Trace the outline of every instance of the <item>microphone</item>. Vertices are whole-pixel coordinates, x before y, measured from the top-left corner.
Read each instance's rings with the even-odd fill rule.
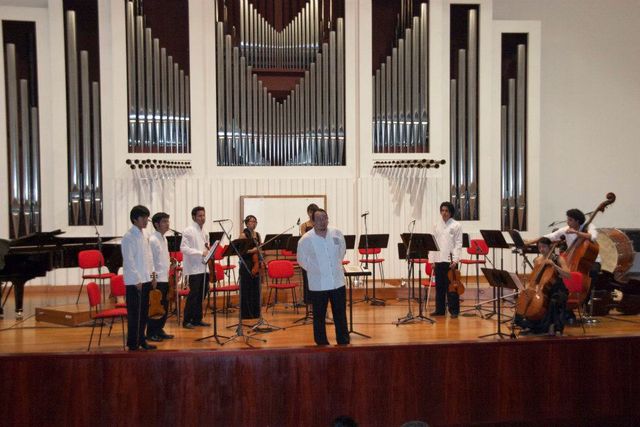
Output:
[[[171,228],[168,229],[173,232],[173,233],[177,235],[179,235],[183,234]]]
[[[411,223],[415,224],[416,223],[416,219],[412,219]]]
[[[230,221],[230,219],[218,219],[220,220],[215,220],[211,222],[217,223],[220,223]]]
[[[302,219],[298,218],[296,224],[297,225],[299,226],[301,222],[301,220]]]
[[[365,217],[369,215],[369,211],[368,210],[366,211],[362,214],[361,213],[361,217]]]

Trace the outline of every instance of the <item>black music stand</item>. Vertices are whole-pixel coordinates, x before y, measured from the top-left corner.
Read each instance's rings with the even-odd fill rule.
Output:
[[[494,289],[498,289],[498,294],[502,296],[502,288],[508,288],[518,291],[518,287],[508,272],[503,270],[496,269],[482,268],[482,271],[488,282]],[[501,329],[502,320],[501,315],[501,303],[502,297],[497,297],[497,332],[480,336],[478,338],[484,338],[493,336],[497,336],[500,338],[508,337],[515,338],[515,335],[513,331],[509,334],[503,333]]]
[[[509,245],[505,239],[502,230],[480,230],[480,232],[488,247],[488,248],[492,249],[492,265],[496,266],[495,257],[495,249],[500,249],[500,270],[504,268],[503,249],[509,249]],[[497,313],[496,308],[496,298],[502,298],[502,288],[493,287],[493,311],[484,316],[487,320]],[[483,304],[478,304],[479,308]]]
[[[372,234],[370,235],[366,234],[361,236],[358,245],[358,250],[363,249],[367,252],[372,249],[384,249],[388,247],[389,234]],[[372,297],[369,297],[368,292],[368,276],[365,280],[365,295],[363,299],[356,302],[369,302],[373,305],[384,306],[386,302],[382,299],[376,298],[376,282],[375,263],[373,263],[372,274],[373,282],[372,291],[373,289]],[[365,253],[365,260],[369,260],[370,254]],[[365,261],[365,270],[369,263]],[[373,254],[375,259],[375,254]]]
[[[410,293],[415,295],[415,273],[414,269],[416,263],[411,260],[423,259],[427,259],[429,252],[440,251],[435,238],[430,234],[424,234],[418,233],[414,234],[408,233],[402,233],[401,238],[403,243],[398,245],[400,259],[406,259],[408,264],[408,275],[411,283],[410,288]],[[412,295],[408,295],[408,312],[406,316],[397,320],[396,325],[410,323],[414,321],[427,321],[433,324],[435,320],[425,316],[423,310],[422,287],[422,268],[418,267],[418,295],[419,309],[417,317],[413,315],[411,303]],[[409,253],[407,257],[407,249],[409,249]]]
[[[346,235],[342,236],[344,237],[346,245],[346,250],[353,250],[355,247],[355,243],[356,235]]]
[[[213,245],[215,241],[222,241],[223,235],[224,237],[224,232],[209,232],[209,244],[212,245]]]
[[[518,230],[511,229],[513,230],[507,230],[510,236],[514,243],[514,252],[516,255],[516,275],[518,272],[518,262],[517,257],[518,255],[522,256],[523,262],[523,274],[526,274],[526,268],[527,264],[533,271],[534,268],[527,256],[527,254],[534,254],[538,252],[536,248],[534,251],[534,249],[526,245],[520,234]]]
[[[264,240],[266,243],[262,245],[261,249],[262,251],[271,250],[276,250],[276,259],[279,259],[279,251],[286,249],[288,250],[288,241],[292,236],[292,234],[267,234]]]
[[[349,327],[348,334],[356,334],[361,336],[365,338],[371,338],[371,336],[364,334],[353,329],[353,288],[352,277],[366,277],[372,274],[370,270],[365,270],[359,266],[344,266],[345,275],[348,279],[349,285]]]

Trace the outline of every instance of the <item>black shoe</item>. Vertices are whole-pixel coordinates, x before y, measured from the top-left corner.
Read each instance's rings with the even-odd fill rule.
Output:
[[[157,349],[157,346],[149,344],[145,342],[140,345],[141,348],[145,350],[153,350]]]
[[[139,347],[128,347],[128,351],[132,352],[139,351]]]
[[[458,314],[451,314],[450,317],[452,319],[456,319],[458,318]]]
[[[173,339],[175,335],[167,334],[163,329],[159,335],[163,340],[169,339]]]
[[[188,329],[194,329],[195,327],[192,323],[186,322],[187,323],[183,323],[183,328]]]
[[[445,316],[445,313],[441,313],[436,311],[429,313],[430,316]]]
[[[208,323],[202,321],[198,321],[200,322],[194,322],[193,325],[196,326],[206,327],[211,326],[211,325],[212,324]]]
[[[157,342],[162,342],[163,340],[164,339],[160,336],[158,335],[154,335],[152,336],[148,336],[147,339],[148,341]]]

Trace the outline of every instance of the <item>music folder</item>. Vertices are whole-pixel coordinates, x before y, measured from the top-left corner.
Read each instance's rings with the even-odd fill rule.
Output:
[[[208,253],[206,257],[204,257],[202,263],[205,264],[209,261],[214,254],[220,242],[220,240],[216,240],[210,248]]]

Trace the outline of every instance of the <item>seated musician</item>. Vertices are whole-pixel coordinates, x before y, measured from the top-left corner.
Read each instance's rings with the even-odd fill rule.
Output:
[[[585,231],[582,226],[586,223],[586,218],[583,212],[578,209],[569,209],[566,213],[568,225],[543,236],[553,241],[560,240],[563,235],[566,240],[567,247],[571,246],[575,239],[579,237],[593,241],[595,241],[597,237],[597,231],[595,226],[591,222]],[[533,244],[537,243],[539,239],[526,241],[527,244]]]
[[[569,268],[563,257],[553,254],[549,254],[551,250],[551,240],[546,237],[540,237],[537,243],[540,255],[534,261],[534,272],[539,271],[538,267],[544,263],[555,269],[558,274],[554,282],[547,291],[548,304],[546,312],[544,316],[541,320],[530,320],[516,314],[515,323],[522,328],[521,334],[534,334],[547,333],[550,335],[562,335],[564,328],[566,316],[566,307],[568,292],[562,279],[571,277]]]

